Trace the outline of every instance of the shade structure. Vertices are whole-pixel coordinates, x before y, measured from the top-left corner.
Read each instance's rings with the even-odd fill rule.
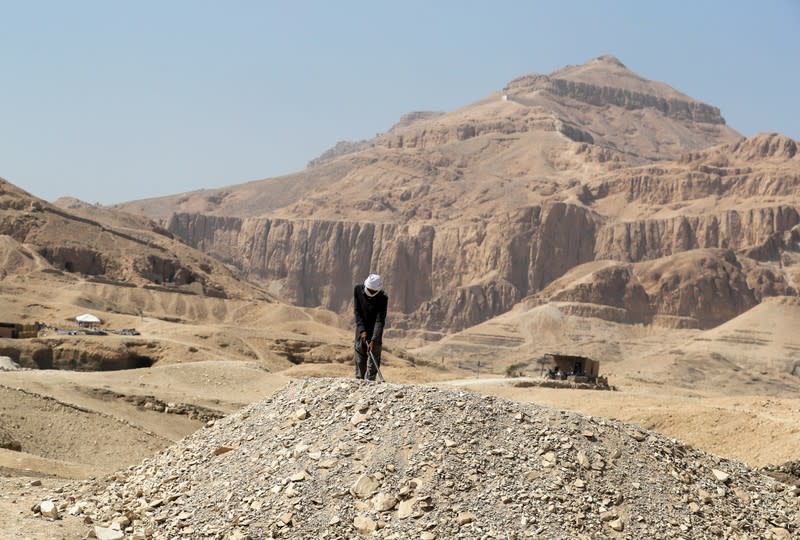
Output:
[[[76,321],[82,323],[100,323],[101,321],[99,318],[91,314],[82,314],[75,318]]]

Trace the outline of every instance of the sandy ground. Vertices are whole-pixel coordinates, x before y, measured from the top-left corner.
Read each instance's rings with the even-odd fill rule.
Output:
[[[624,378],[612,380],[618,391],[584,390],[513,386],[520,382],[513,379],[486,378],[448,382],[469,390],[491,394],[517,401],[534,403],[632,423],[664,434],[711,453],[736,459],[755,467],[795,460],[800,443],[800,399],[766,397],[757,395],[742,395],[734,397],[673,387],[661,387],[643,384]]]
[[[86,538],[90,528],[79,519],[68,515],[54,522],[35,517],[31,510],[32,506],[41,500],[44,495],[65,484],[66,480],[51,478],[42,478],[30,476],[10,476],[0,475],[0,532],[3,538],[33,540],[78,539]],[[41,482],[41,486],[32,486],[32,482]]]
[[[270,395],[285,384],[290,376],[352,376],[350,366],[341,364],[316,364],[296,366],[283,374],[272,374],[252,362],[219,362],[174,365],[116,372],[21,371],[0,373],[0,410],[9,433],[23,445],[23,453],[0,449],[0,529],[8,538],[83,538],[90,527],[67,515],[55,525],[34,517],[30,509],[46,493],[70,480],[105,474],[138,462],[201,427],[202,420],[144,409],[119,396],[151,396],[171,402],[196,404],[225,413]],[[796,449],[800,447],[800,399],[774,398],[752,395],[729,396],[670,387],[660,387],[622,378],[612,380],[618,391],[573,390],[514,386],[525,380],[497,377],[476,379],[460,372],[397,365],[384,367],[384,376],[394,382],[418,382],[423,378],[433,384],[447,384],[523,402],[529,402],[630,422],[655,430],[712,453],[741,460],[755,467],[797,458]],[[113,388],[116,397],[104,396],[100,390]],[[38,478],[44,486],[30,485]]]

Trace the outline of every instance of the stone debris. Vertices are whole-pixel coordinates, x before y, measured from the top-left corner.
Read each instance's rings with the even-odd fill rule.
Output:
[[[381,539],[606,538],[797,538],[800,534],[800,498],[795,488],[731,460],[713,456],[647,430],[595,417],[461,391],[424,386],[378,385],[343,379],[296,380],[270,398],[214,422],[140,464],[95,480],[71,484],[33,508],[41,515],[43,503],[84,518],[88,536],[100,537],[99,531],[139,540],[203,539],[240,540],[270,538],[337,540],[362,537]]]
[[[381,484],[373,478],[367,475],[361,475],[350,489],[350,493],[355,497],[362,499],[368,499],[377,491]]]
[[[457,516],[456,520],[459,526],[462,526],[471,523],[475,520],[475,514],[471,512],[460,512]]]
[[[712,469],[712,473],[717,480],[718,481],[722,483],[726,483],[730,480],[730,476],[729,474],[724,472],[717,469]]]
[[[94,531],[94,535],[97,540],[120,540],[125,538],[125,533],[118,529],[109,528],[105,527],[95,526],[93,530]]]
[[[53,501],[49,500],[46,500],[39,503],[39,512],[43,518],[59,519],[59,514],[58,509]]]

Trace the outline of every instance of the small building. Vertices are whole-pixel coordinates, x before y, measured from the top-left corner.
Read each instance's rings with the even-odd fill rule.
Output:
[[[547,374],[552,378],[577,382],[587,382],[592,383],[597,382],[599,375],[599,368],[600,362],[583,356],[548,353],[544,357],[551,361],[551,367]]]
[[[21,339],[33,338],[37,337],[40,326],[38,323],[32,324],[23,324],[4,322],[0,322],[0,338]]]

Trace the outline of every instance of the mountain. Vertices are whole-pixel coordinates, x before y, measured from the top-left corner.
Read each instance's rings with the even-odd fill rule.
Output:
[[[726,125],[717,108],[696,101],[663,84],[649,81],[628,70],[617,59],[607,56],[545,75],[532,75],[513,80],[506,87],[474,103],[447,113],[416,112],[405,115],[393,128],[368,142],[342,143],[313,162],[313,166],[301,173],[217,189],[205,190],[123,204],[116,207],[163,219],[176,212],[243,217],[271,215],[290,218],[351,219],[378,222],[442,222],[455,217],[489,214],[538,202],[575,180],[625,165],[679,158],[683,153],[737,140],[741,136]]]
[[[35,339],[0,339],[0,356],[7,356],[25,368],[55,368],[81,370],[108,370],[134,368],[155,364],[218,359],[256,361],[265,369],[284,370],[303,362],[350,360],[344,323],[334,314],[323,310],[297,308],[278,301],[265,289],[241,279],[237,271],[179,241],[152,220],[107,209],[67,202],[72,208],[68,211],[36,198],[1,178],[0,181],[0,322],[22,324],[45,323],[48,327]],[[142,336],[108,335],[64,335],[56,329],[77,330],[75,316],[88,312],[100,316],[106,329],[138,328]]]
[[[121,209],[153,217],[178,238],[234,266],[298,306],[322,306],[344,314],[349,308],[352,285],[372,270],[382,274],[389,286],[392,332],[433,338],[474,325],[507,311],[524,298],[535,295],[576,266],[600,260],[643,263],[697,249],[731,249],[710,271],[709,278],[719,289],[731,290],[732,307],[720,315],[698,304],[709,295],[692,292],[686,298],[661,304],[655,323],[674,320],[703,329],[737,315],[768,295],[797,293],[792,266],[798,251],[798,202],[796,198],[800,168],[796,141],[772,133],[744,139],[726,124],[718,109],[629,71],[618,59],[607,56],[550,73],[517,78],[490,96],[452,112],[412,114],[375,139],[341,146],[313,161],[305,171],[284,177],[120,205]]]

